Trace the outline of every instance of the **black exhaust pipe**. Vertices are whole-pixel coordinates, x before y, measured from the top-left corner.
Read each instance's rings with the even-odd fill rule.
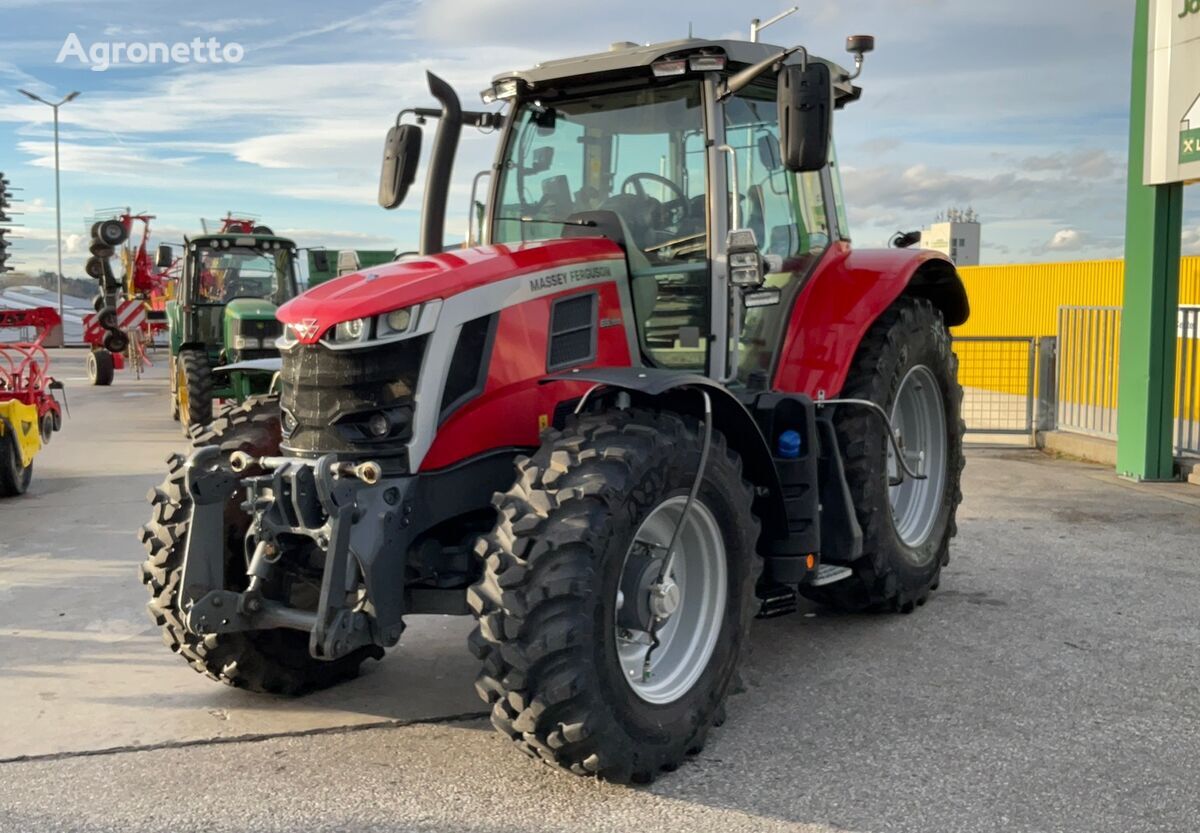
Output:
[[[427,71],[427,79],[431,93],[443,105],[429,163],[422,214],[419,251],[423,256],[443,252],[445,218],[453,165],[462,128],[463,117],[460,101],[452,87],[446,81]]]

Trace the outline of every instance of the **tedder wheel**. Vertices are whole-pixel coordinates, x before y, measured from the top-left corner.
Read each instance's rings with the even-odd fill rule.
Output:
[[[213,378],[207,353],[202,350],[185,350],[180,352],[175,369],[176,377],[175,386],[179,412],[183,430],[186,436],[190,425],[202,426],[213,420]]]
[[[118,220],[108,220],[100,223],[98,230],[97,238],[107,245],[115,247],[125,242],[128,236],[125,226]]]
[[[152,507],[151,521],[139,533],[148,553],[139,573],[151,596],[146,610],[161,629],[163,641],[197,671],[232,686],[262,692],[294,694],[330,685],[355,675],[365,658],[381,656],[382,650],[370,645],[334,661],[313,660],[308,651],[309,634],[298,630],[279,629],[196,636],[183,629],[179,590],[191,511],[191,499],[185,490],[184,456],[177,454],[169,456],[166,480],[147,495]],[[280,428],[278,398],[257,397],[224,409],[210,425],[198,430],[192,440],[192,447],[219,445],[225,457],[238,449],[256,457],[279,454]],[[243,541],[251,519],[239,506],[245,495],[238,489],[224,505],[226,578],[230,589],[245,589],[246,560]]]
[[[48,410],[41,418],[40,423],[40,432],[42,445],[48,445],[56,428],[56,423],[54,413]]]
[[[106,298],[103,294],[99,294],[94,297],[92,302],[93,310],[98,314],[104,310],[108,306]]]
[[[93,386],[110,386],[114,377],[114,361],[111,353],[104,349],[90,351],[87,360],[87,374]]]
[[[941,568],[948,563],[950,539],[956,534],[956,511],[961,500],[962,440],[965,427],[960,415],[962,391],[957,380],[957,363],[941,313],[925,299],[903,298],[877,319],[858,349],[841,397],[872,400],[887,410],[907,465],[927,479],[901,478],[902,473],[878,415],[860,406],[839,406],[834,422],[844,460],[846,476],[863,535],[863,556],[852,565],[853,576],[831,585],[801,588],[808,598],[845,610],[886,609],[907,613],[923,603],[939,583]]]
[[[119,330],[110,330],[105,335],[102,340],[103,347],[111,353],[117,354],[125,352],[129,345],[129,337],[123,332]]]
[[[483,578],[467,594],[478,623],[469,645],[483,664],[475,688],[492,707],[492,724],[531,756],[576,773],[622,782],[648,782],[701,749],[711,726],[720,721],[726,696],[756,608],[754,590],[762,565],[755,548],[760,526],[750,509],[754,496],[723,436],[715,431],[701,489],[680,531],[673,567],[665,582],[658,584],[665,551],[685,507],[700,460],[704,432],[694,419],[670,413],[633,409],[584,416],[549,434],[532,458],[520,458],[515,486],[496,498],[499,525],[475,547],[485,563]]]
[[[6,426],[5,434],[0,435],[0,497],[13,497],[25,494],[32,477],[33,466],[32,461],[26,466],[21,466],[15,433],[10,426]]]

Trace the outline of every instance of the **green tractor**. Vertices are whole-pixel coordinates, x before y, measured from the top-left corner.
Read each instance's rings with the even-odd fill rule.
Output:
[[[297,251],[293,241],[277,236],[267,227],[226,217],[219,232],[185,240],[184,266],[175,297],[167,305],[171,361],[171,417],[181,422],[186,433],[191,425],[201,425],[212,421],[214,400],[244,400],[270,391],[275,371],[271,360],[279,358],[275,342],[283,330],[275,315],[278,306],[298,295],[296,267]]]

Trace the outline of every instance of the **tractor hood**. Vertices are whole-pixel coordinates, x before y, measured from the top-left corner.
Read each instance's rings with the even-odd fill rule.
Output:
[[[272,302],[257,298],[236,298],[227,302],[225,306],[225,314],[227,318],[241,320],[272,319],[276,317],[277,308]]]
[[[277,316],[302,343],[313,343],[336,324],[358,318],[367,318],[435,299],[444,299],[484,285],[530,273],[537,273],[587,262],[624,259],[624,251],[610,240],[600,237],[579,237],[567,239],[484,246],[426,256],[411,256],[390,264],[367,268],[317,286],[279,308]],[[544,289],[569,288],[569,273],[547,275]]]

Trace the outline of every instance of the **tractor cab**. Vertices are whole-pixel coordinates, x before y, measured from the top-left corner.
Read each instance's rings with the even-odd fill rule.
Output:
[[[476,174],[474,192],[490,179],[486,206],[474,202],[467,244],[514,244],[543,239],[602,235],[616,242],[626,255],[640,358],[647,366],[699,372],[724,382],[768,387],[793,300],[827,249],[849,237],[831,134],[832,111],[857,99],[862,91],[851,82],[858,75],[797,48],[788,49],[754,42],[690,39],[664,44],[615,44],[608,52],[540,64],[534,69],[499,75],[482,95],[484,103],[505,103],[504,114],[462,112],[455,101],[448,111],[455,122],[504,128],[494,167]],[[416,162],[389,150],[382,199],[391,175],[404,179],[403,167]],[[420,142],[399,135],[420,127],[401,124],[389,138],[389,149],[419,149]],[[862,35],[847,41],[858,65],[874,43]],[[433,156],[457,126],[443,117]],[[437,111],[413,110],[420,122]],[[441,98],[437,78],[430,87]]]
[[[195,237],[185,243],[184,264],[177,296],[168,306],[171,353],[176,366],[172,377],[173,401],[172,412],[186,425],[210,420],[213,398],[242,400],[269,388],[271,373],[245,363],[279,357],[275,342],[283,330],[274,316],[278,307],[297,295],[297,255],[294,241],[271,234],[222,232]]]

